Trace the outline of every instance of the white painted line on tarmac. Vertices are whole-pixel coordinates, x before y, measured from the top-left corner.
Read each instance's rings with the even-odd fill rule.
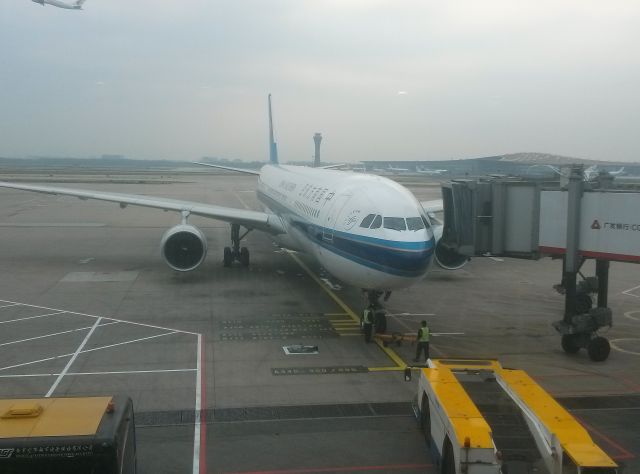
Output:
[[[0,324],[4,324],[9,323],[16,322],[33,319],[41,318],[51,316],[53,316],[66,313],[66,311],[58,311],[58,312],[39,315],[21,318],[10,320],[4,321],[0,321]]]
[[[623,291],[621,293],[626,295],[638,298],[640,298],[640,295],[636,294],[633,294],[633,291],[640,289],[640,285],[637,286]]]
[[[174,334],[178,334],[178,331],[171,331],[171,332],[145,337],[113,344],[102,346],[96,348],[84,350],[80,353],[86,353],[95,351],[114,347],[143,341]]]
[[[640,321],[640,317],[632,316],[632,314],[639,313],[640,313],[640,310],[636,310],[632,311],[626,312],[625,311],[624,316],[635,321]]]
[[[465,333],[463,332],[435,332],[431,334],[434,336],[441,336],[460,335],[465,335]]]
[[[0,347],[19,343],[24,342],[60,335],[85,330],[91,329],[92,326],[88,326],[84,327],[70,330],[53,333],[33,337],[24,339],[18,340],[2,343],[0,343]],[[99,327],[103,327],[115,324],[119,324],[119,322],[115,321],[104,324],[99,325]]]
[[[233,191],[233,193],[235,196],[245,208],[245,209],[250,210],[252,209],[246,204],[246,203],[238,194],[236,191]]]
[[[65,311],[53,308],[22,303],[6,300],[0,299],[0,302],[7,303],[15,303],[15,304],[32,308],[35,308],[53,311],[59,311],[60,313],[64,313],[94,318],[98,318],[100,317],[106,320],[110,320],[139,326],[163,330],[168,331],[172,331],[181,333],[186,334],[190,334],[196,336],[200,333],[182,330],[177,330],[170,328],[154,325],[118,319],[116,318],[108,318],[100,316],[85,313],[81,313],[72,311]]]
[[[206,424],[202,423],[201,416],[202,411],[203,385],[203,376],[201,364],[202,354],[202,335],[198,334],[197,338],[196,365],[196,386],[194,412],[195,418],[194,434],[193,457],[193,463],[192,474],[200,474],[201,469],[205,471],[204,461],[202,467],[200,462],[201,456],[205,454],[204,449],[205,435]]]
[[[432,313],[413,313],[403,312],[401,313],[388,313],[388,316],[398,317],[401,316],[436,316],[436,314]]]
[[[66,372],[66,377],[73,376],[102,375],[117,375],[140,374],[172,373],[181,372],[194,372],[198,369],[192,368],[186,369],[166,369],[144,370],[118,371],[90,372]],[[0,375],[0,378],[19,378],[42,377],[58,376],[61,373],[39,373],[37,374],[24,374],[4,375]]]
[[[109,348],[122,345],[129,344],[142,341],[164,336],[181,333],[179,331],[173,331],[167,333],[131,340],[115,344],[108,345],[86,350],[80,353],[86,353]],[[0,367],[0,371],[6,370],[10,369],[34,364],[58,359],[63,358],[69,357],[73,355],[73,353],[67,353],[69,354],[64,354],[41,359],[13,365],[4,367]]]
[[[620,338],[618,339],[610,340],[609,342],[611,347],[620,352],[632,355],[635,355],[640,356],[640,352],[626,350],[621,348],[617,346],[617,343],[623,341],[631,341],[640,342],[640,338]]]
[[[0,309],[5,308],[17,306],[19,306],[19,303],[11,303],[13,304],[9,304],[1,306],[0,305]]]
[[[64,377],[68,370],[82,350],[94,332],[97,327],[101,322],[102,318],[98,318],[82,342],[76,350],[56,380],[50,388],[48,392],[46,393],[45,398],[49,398],[53,393],[61,381]]]

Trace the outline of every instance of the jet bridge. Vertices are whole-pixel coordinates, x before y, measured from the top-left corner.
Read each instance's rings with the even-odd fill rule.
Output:
[[[562,336],[562,346],[566,353],[575,353],[584,347],[593,361],[602,361],[608,357],[610,350],[609,341],[596,333],[600,328],[612,325],[612,314],[607,304],[609,261],[640,263],[640,219],[637,212],[640,207],[640,192],[607,189],[604,179],[599,185],[585,182],[581,166],[573,166],[563,185],[548,185],[540,181],[505,178],[493,178],[473,180],[455,180],[443,185],[444,226],[441,245],[452,251],[467,256],[501,256],[514,258],[537,259],[547,256],[563,259],[563,270],[561,283],[553,287],[565,296],[565,309],[563,319],[552,324]],[[596,259],[596,276],[583,277],[579,270],[587,259]],[[597,294],[597,303],[594,309],[592,296]],[[577,275],[583,279],[577,283]]]

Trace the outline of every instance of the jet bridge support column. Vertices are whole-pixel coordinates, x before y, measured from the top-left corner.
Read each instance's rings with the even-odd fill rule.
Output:
[[[576,353],[582,348],[586,349],[591,359],[595,361],[603,361],[608,357],[610,350],[610,345],[607,339],[597,335],[597,330],[604,326],[611,326],[612,317],[611,310],[607,307],[608,277],[609,261],[596,260],[596,270],[598,298],[598,305],[597,309],[591,309],[591,299],[587,294],[596,288],[590,288],[590,277],[581,283],[582,291],[578,294],[577,276],[584,259],[579,255],[580,243],[580,232],[582,198],[584,187],[582,166],[574,166],[571,170],[568,182],[566,244],[566,252],[563,259],[563,274],[562,283],[565,293],[565,308],[563,320],[554,323],[554,327],[562,336],[562,346],[564,351],[568,353]],[[583,305],[585,297],[589,305]],[[578,304],[579,297],[582,304]]]

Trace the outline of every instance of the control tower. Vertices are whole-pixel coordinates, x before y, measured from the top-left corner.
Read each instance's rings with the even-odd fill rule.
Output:
[[[315,145],[315,150],[313,167],[319,167],[320,165],[320,145],[322,140],[322,136],[320,132],[316,132],[313,137],[313,138]]]

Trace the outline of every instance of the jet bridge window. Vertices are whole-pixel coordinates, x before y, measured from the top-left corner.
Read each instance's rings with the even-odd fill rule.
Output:
[[[380,215],[376,215],[374,220],[370,227],[372,229],[377,229],[381,227],[382,223],[382,216]]]
[[[369,214],[363,219],[360,225],[360,227],[365,228],[369,228],[369,227],[374,219],[375,217],[375,215],[373,214]]]
[[[385,229],[395,230],[398,231],[402,231],[406,230],[406,223],[404,218],[398,217],[385,217],[383,225]]]
[[[421,217],[407,217],[406,220],[408,230],[412,231],[416,231],[421,230],[425,228],[425,225]]]

